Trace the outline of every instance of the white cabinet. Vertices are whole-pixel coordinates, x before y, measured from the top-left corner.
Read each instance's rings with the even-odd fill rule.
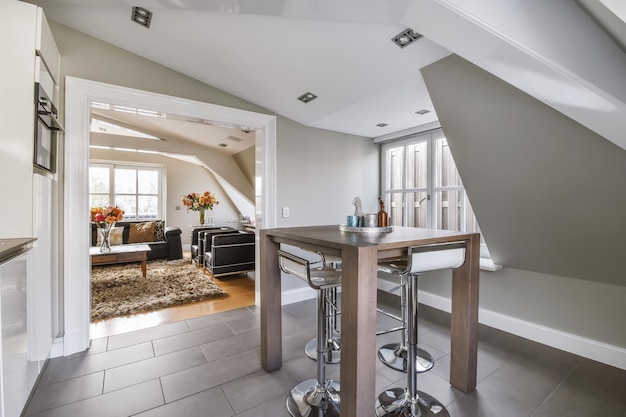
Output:
[[[3,57],[2,74],[0,78],[0,89],[3,93],[0,99],[0,115],[3,127],[0,151],[0,169],[6,181],[0,181],[0,193],[3,197],[0,201],[0,237],[5,238],[33,237],[32,220],[32,187],[34,140],[34,71],[36,36],[37,10],[36,6],[16,1],[0,2],[0,47]]]
[[[47,68],[50,80],[44,80],[53,91],[51,96],[58,100],[58,83],[60,64],[60,57],[49,27],[41,9],[34,5],[16,1],[0,1],[0,48],[3,64],[0,70],[0,121],[2,128],[0,135],[0,171],[4,180],[0,182],[0,238],[21,238],[34,236],[33,221],[33,170],[35,119],[35,82],[43,79],[40,73],[42,67]],[[44,57],[37,65],[37,58],[39,54]]]
[[[28,310],[28,269],[30,253],[27,253],[0,265],[0,293],[2,341],[2,396],[3,402],[0,414],[5,417],[19,417],[24,406],[36,381],[41,368],[41,362],[30,360],[29,343],[29,330],[32,325]]]

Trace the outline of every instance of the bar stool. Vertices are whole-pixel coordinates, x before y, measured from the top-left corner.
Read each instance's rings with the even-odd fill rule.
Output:
[[[341,284],[341,272],[331,268],[312,269],[309,261],[284,251],[278,250],[279,266],[283,272],[294,275],[308,283],[311,288],[317,290],[317,374],[315,379],[310,379],[302,382],[293,387],[287,396],[286,405],[291,417],[339,417],[340,396],[339,395],[340,387],[338,382],[333,380],[327,380],[325,375],[326,353],[327,308],[329,293]]]
[[[394,275],[400,278],[400,284],[397,288],[401,291],[401,327],[379,332],[376,335],[387,333],[392,331],[401,330],[401,339],[400,343],[392,343],[382,346],[378,351],[378,356],[379,360],[392,369],[403,372],[407,372],[407,350],[406,340],[407,326],[406,322],[407,308],[406,302],[407,296],[407,278],[410,273],[408,266],[408,261],[405,257],[400,259],[392,259],[379,261],[378,266],[378,271]],[[415,372],[420,373],[430,370],[434,365],[434,359],[430,353],[423,349],[416,347],[416,355]],[[417,286],[417,277],[415,277],[416,283]]]
[[[336,364],[340,362],[341,347],[340,336],[340,332],[337,326],[339,310],[338,305],[338,298],[337,293],[338,287],[334,287],[328,292],[327,303],[327,313],[326,328],[326,349],[326,363],[332,364]],[[321,258],[319,263],[310,263],[310,267],[320,269],[329,267],[340,270],[341,262],[341,258],[332,256],[325,255],[321,253],[315,253]],[[313,360],[317,360],[317,336],[305,344],[305,354]]]
[[[408,312],[407,325],[407,358],[416,357],[417,339],[417,277],[423,272],[460,267],[465,262],[465,245],[458,243],[425,246],[409,247],[407,290],[407,308]],[[447,409],[437,400],[428,394],[416,389],[416,360],[407,360],[407,388],[389,388],[380,394],[377,399],[375,412],[377,417],[426,417],[430,416],[449,417]]]

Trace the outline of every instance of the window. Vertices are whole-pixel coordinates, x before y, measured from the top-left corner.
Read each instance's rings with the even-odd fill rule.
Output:
[[[391,225],[442,229],[472,232],[480,232],[474,215],[442,130],[435,131],[389,142],[382,145],[382,156],[383,188],[382,193],[389,216]]]
[[[92,162],[89,170],[90,184],[90,207],[118,205],[125,211],[124,220],[142,220],[161,219],[163,211],[162,207],[164,200],[162,196],[163,166],[147,165],[129,165],[121,163],[112,164]]]

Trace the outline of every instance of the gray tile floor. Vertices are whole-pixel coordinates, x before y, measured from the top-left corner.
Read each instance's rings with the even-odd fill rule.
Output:
[[[263,372],[259,360],[260,353],[259,309],[250,307],[95,340],[88,352],[50,360],[24,414],[28,416],[119,416],[288,417],[284,398],[293,385],[315,376],[316,364],[304,355],[303,346],[315,333],[315,302],[311,300],[283,307],[283,368],[273,373]],[[479,327],[478,386],[473,393],[466,395],[449,385],[449,315],[420,305],[419,344],[436,358],[436,365],[431,371],[418,376],[418,389],[429,393],[447,406],[452,417],[579,416],[626,417],[626,371],[618,369],[483,326]],[[387,387],[404,386],[405,375],[377,363],[377,391]],[[394,333],[377,337],[378,346],[396,340],[399,335]],[[327,377],[339,379],[339,365],[327,365]],[[379,328],[387,328],[394,323],[387,317],[379,315]]]

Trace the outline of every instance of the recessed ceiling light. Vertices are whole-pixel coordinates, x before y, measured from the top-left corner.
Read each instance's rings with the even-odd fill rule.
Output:
[[[384,123],[380,123],[375,126],[380,127],[385,127],[389,125],[385,123]]]
[[[421,109],[423,110],[416,111],[416,114],[422,115],[426,114],[430,112],[430,110],[425,109]]]
[[[307,92],[298,97],[298,100],[302,101],[304,103],[308,103],[313,100],[317,98],[318,97],[314,94],[310,92]]]
[[[147,28],[149,28],[152,16],[152,12],[144,8],[140,7],[133,7],[132,12],[131,20],[132,20],[141,25]]]
[[[408,28],[391,39],[393,42],[400,47],[403,48],[424,36],[409,28]]]
[[[223,147],[227,147],[228,145],[224,143],[219,143],[218,146]]]

